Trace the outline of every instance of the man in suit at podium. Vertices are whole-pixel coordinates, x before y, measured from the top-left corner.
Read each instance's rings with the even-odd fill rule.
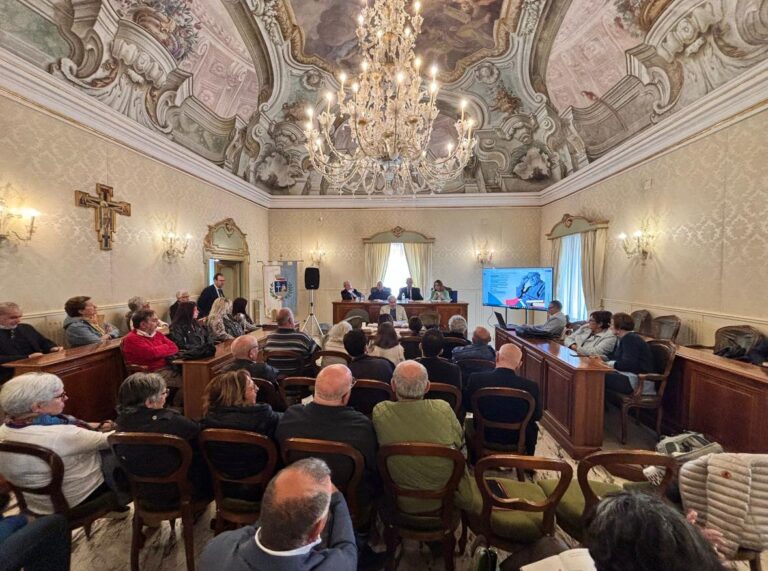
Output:
[[[208,316],[208,315],[215,300],[221,297],[226,297],[222,289],[225,282],[224,276],[220,273],[216,273],[214,276],[213,283],[202,291],[197,301],[200,318]]]
[[[375,300],[386,301],[391,294],[390,288],[384,287],[382,281],[378,281],[375,287],[371,288],[369,300]]]
[[[408,277],[406,281],[406,287],[400,289],[399,292],[398,299],[402,299],[404,298],[413,301],[422,301],[423,298],[418,287],[414,287],[412,278]]]

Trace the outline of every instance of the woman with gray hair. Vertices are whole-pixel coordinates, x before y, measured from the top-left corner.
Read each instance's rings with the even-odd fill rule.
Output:
[[[330,351],[335,351],[348,354],[344,346],[343,341],[344,336],[352,330],[352,326],[347,320],[342,320],[331,327],[326,338],[323,346],[323,350]],[[323,356],[321,364],[321,368],[334,364],[342,364],[346,365],[347,361],[339,357],[327,356]]]
[[[88,423],[62,413],[68,398],[61,379],[54,374],[33,372],[17,376],[3,385],[0,395],[0,408],[8,416],[0,429],[0,441],[11,441],[42,446],[58,454],[62,461],[64,469],[62,491],[71,508],[110,492],[105,482],[100,451],[109,449],[106,432],[114,430],[114,422]],[[50,469],[32,457],[0,452],[0,463],[3,475],[12,483],[22,486],[44,486],[50,479]],[[34,513],[45,514],[53,513],[54,509],[47,496],[24,494],[29,508]]]
[[[448,337],[454,337],[463,339],[467,339],[466,335],[468,327],[466,319],[460,315],[454,315],[448,319],[448,331],[444,335]]]
[[[134,296],[129,299],[128,302],[129,311],[125,314],[128,330],[131,331],[134,327],[132,321],[132,317],[135,312],[144,309],[148,310],[151,309],[149,302],[140,296]],[[159,320],[158,325],[160,328],[169,326],[166,322]]]

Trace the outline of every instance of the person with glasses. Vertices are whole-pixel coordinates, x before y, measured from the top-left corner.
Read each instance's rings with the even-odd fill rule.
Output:
[[[177,311],[181,303],[185,303],[190,302],[190,293],[186,290],[180,290],[176,292],[176,300],[169,308],[169,316],[171,321],[173,321],[175,317]]]
[[[563,344],[571,349],[580,355],[585,356],[595,355],[600,356],[606,356],[612,353],[616,345],[617,337],[611,330],[611,321],[612,315],[610,311],[595,311],[590,314],[588,322],[571,334],[566,337]]]
[[[38,357],[44,354],[63,350],[56,343],[40,334],[33,326],[21,323],[23,314],[19,305],[13,302],[0,302],[0,365],[21,359]],[[0,366],[0,385],[13,376],[13,369]]]
[[[11,441],[42,446],[56,453],[61,459],[64,467],[62,491],[70,507],[74,507],[111,492],[105,481],[105,470],[110,470],[112,466],[102,465],[102,451],[107,451],[109,447],[107,440],[108,433],[116,428],[112,421],[97,423],[83,421],[63,413],[68,398],[61,379],[55,375],[48,373],[33,372],[18,376],[7,382],[0,391],[0,407],[7,416],[0,430],[0,441]],[[14,485],[35,487],[44,485],[50,480],[50,469],[34,458],[23,455],[0,453],[0,463],[2,474]],[[25,494],[27,505],[32,512],[42,514],[55,513],[48,496]],[[120,509],[115,502],[115,509]]]

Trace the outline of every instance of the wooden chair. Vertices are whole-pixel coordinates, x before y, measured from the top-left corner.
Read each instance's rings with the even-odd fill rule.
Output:
[[[338,442],[315,439],[299,438],[287,438],[282,442],[281,447],[283,461],[287,465],[304,458],[315,457],[325,460],[331,470],[331,478],[333,483],[346,499],[353,522],[357,526],[364,520],[368,520],[362,512],[358,499],[358,490],[362,477],[365,464],[364,458],[359,451],[348,444]]]
[[[504,453],[526,455],[526,430],[535,411],[536,404],[532,395],[526,391],[510,388],[492,387],[477,390],[472,396],[471,403],[473,414],[474,426],[468,439],[472,444],[474,455],[477,460],[489,455]],[[509,401],[520,400],[526,402],[527,408],[525,416],[519,422],[492,421],[483,416],[481,409],[481,399],[505,400]],[[511,439],[512,433],[517,432],[517,441],[506,444],[501,444],[488,441],[486,435],[486,429],[495,429],[509,431]],[[518,481],[523,481],[525,476],[522,472],[518,472]]]
[[[451,360],[452,358],[453,349],[457,347],[461,347],[469,345],[471,343],[467,339],[445,336],[443,343],[443,349],[440,355],[444,358]]]
[[[482,535],[489,544],[513,553],[545,536],[554,536],[556,510],[572,478],[573,470],[567,462],[548,458],[504,454],[487,456],[477,463],[474,470],[475,478],[482,497],[482,509],[479,515],[469,514],[470,528],[478,535]],[[534,482],[509,480],[488,475],[489,470],[497,473],[499,469],[514,469],[519,473],[529,470],[545,470],[559,473],[552,490],[546,492]],[[503,490],[503,496],[498,494]]]
[[[430,389],[424,396],[424,398],[431,399],[439,399],[444,400],[450,404],[458,419],[461,415],[462,399],[461,391],[453,385],[445,383],[435,382],[430,382]]]
[[[652,322],[652,337],[661,340],[667,340],[675,344],[681,325],[680,317],[673,315],[655,317]]]
[[[753,327],[745,325],[738,325],[734,326],[727,326],[719,328],[715,333],[715,343],[712,348],[714,353],[718,353],[724,349],[731,347],[735,348],[739,347],[744,349],[744,354],[747,354],[764,340],[763,334],[758,330]]]
[[[619,406],[621,410],[621,443],[625,445],[627,434],[627,421],[629,410],[633,408],[638,408],[656,410],[656,435],[661,438],[661,426],[663,414],[662,401],[665,390],[673,364],[676,351],[675,347],[670,341],[652,340],[648,342],[653,356],[655,373],[638,374],[638,382],[633,393],[629,394],[624,394],[606,390],[605,396],[607,400]],[[644,381],[652,381],[656,386],[656,394],[643,395]]]
[[[652,318],[651,313],[646,310],[636,310],[630,314],[634,323],[634,331],[641,335],[649,337],[653,335]]]
[[[286,376],[282,371],[295,371],[294,375],[300,375],[310,371],[312,375],[316,374],[316,367],[313,360],[314,357],[308,357],[299,351],[281,350],[273,350],[271,351],[265,350],[263,354],[265,363],[275,368]]]
[[[351,356],[346,353],[341,351],[327,350],[323,350],[315,353],[313,359],[318,370],[319,371],[323,366],[323,359],[326,357],[340,360],[347,364],[351,363]],[[320,363],[318,366],[318,360]]]
[[[370,320],[370,315],[368,311],[364,309],[360,308],[349,309],[344,318],[345,320],[349,320],[350,318],[359,317],[363,322],[368,323]]]
[[[750,571],[762,571],[762,552],[743,548],[739,548],[732,560],[735,561],[741,561],[748,562],[749,564]]]
[[[379,472],[390,501],[384,503],[379,512],[383,523],[388,556],[387,569],[393,571],[396,565],[395,556],[397,546],[402,538],[424,541],[442,541],[445,566],[446,571],[454,571],[455,531],[461,521],[460,515],[453,508],[453,496],[465,471],[465,459],[459,450],[437,444],[417,443],[401,443],[381,446],[378,453]],[[437,489],[416,489],[400,487],[395,481],[390,470],[389,461],[397,457],[424,458],[442,458],[453,462],[451,475],[443,486]],[[418,500],[434,503],[436,508],[413,513],[404,511],[400,503],[402,499]],[[466,547],[466,527],[459,542],[459,554],[463,553]]]
[[[440,315],[435,311],[424,311],[419,316],[425,329],[436,328],[440,328]]]
[[[42,446],[32,444],[10,441],[0,442],[0,452],[29,456],[37,459],[45,464],[50,471],[50,480],[47,485],[37,487],[20,485],[8,480],[7,484],[13,492],[17,500],[19,511],[23,514],[34,516],[47,515],[35,513],[28,506],[23,493],[48,496],[55,513],[66,517],[70,525],[70,529],[83,528],[88,539],[90,539],[92,523],[103,516],[119,507],[116,495],[112,492],[106,493],[90,501],[71,507],[63,494],[62,487],[64,472],[64,466],[60,456],[51,450]]]
[[[209,467],[212,478],[216,506],[215,531],[216,536],[224,530],[225,522],[232,522],[239,526],[255,523],[260,515],[261,495],[274,474],[278,456],[277,448],[273,441],[266,436],[248,431],[225,429],[206,429],[201,432],[199,439],[201,451]],[[232,493],[236,487],[240,487],[240,493]]]
[[[403,347],[405,356],[405,359],[409,360],[418,358],[422,356],[421,344],[422,338],[419,336],[402,336],[399,341]]]
[[[253,380],[258,390],[257,401],[268,404],[276,411],[284,411],[286,407],[284,400],[275,384],[265,379],[255,377]]]
[[[176,517],[181,519],[187,567],[188,571],[195,571],[193,530],[194,524],[194,513],[210,503],[210,499],[193,502],[193,488],[187,474],[192,460],[192,450],[188,442],[176,436],[152,433],[114,433],[108,437],[109,443],[127,474],[134,503],[133,526],[131,548],[131,571],[139,571],[139,553],[145,540],[142,529],[144,523],[157,523],[168,520],[174,530]],[[132,454],[145,454],[148,447],[157,447],[157,455],[166,454],[172,450],[178,455],[180,460],[175,470],[167,474],[150,476],[136,473],[135,467],[126,454],[127,450],[132,447],[141,447]],[[168,501],[158,505],[156,498],[146,493],[146,485],[165,486],[169,489]]]
[[[495,367],[495,362],[493,361],[482,359],[461,359],[455,362],[460,366],[462,374],[462,386],[466,387],[468,383],[470,375],[476,372],[492,371]]]
[[[312,377],[293,376],[283,378],[279,383],[279,392],[287,407],[299,403],[305,398],[310,395],[314,388],[316,379]]]
[[[558,525],[572,537],[580,542],[583,537],[584,519],[603,497],[610,493],[632,488],[643,490],[663,496],[677,473],[677,464],[673,457],[646,451],[631,451],[623,450],[618,452],[600,452],[594,453],[581,460],[577,469],[577,480],[569,481],[565,492],[556,510]],[[589,472],[599,465],[610,472],[621,469],[621,477],[635,474],[640,484],[629,483],[622,486],[601,480],[589,480]],[[650,485],[644,478],[639,470],[632,472],[625,470],[629,466],[656,466],[665,468],[665,473],[660,485],[656,487]],[[544,479],[536,483],[548,494],[560,483],[550,479]]]
[[[347,405],[364,414],[370,418],[372,414],[373,409],[379,402],[396,400],[391,385],[381,381],[362,379],[357,379],[352,388],[351,395]]]

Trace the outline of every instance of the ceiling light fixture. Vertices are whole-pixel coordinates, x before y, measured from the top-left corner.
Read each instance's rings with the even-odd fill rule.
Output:
[[[429,85],[423,89],[420,74],[422,60],[414,54],[415,41],[420,32],[423,19],[420,14],[421,4],[418,0],[412,3],[412,14],[406,11],[405,0],[375,0],[370,7],[367,2],[358,18],[357,37],[362,59],[360,76],[349,83],[346,73],[340,73],[338,93],[325,92],[325,109],[316,116],[312,108],[307,109],[306,144],[312,166],[326,179],[332,191],[355,193],[361,191],[369,196],[377,192],[388,196],[414,194],[426,191],[439,191],[450,181],[459,176],[471,157],[475,141],[471,135],[476,123],[466,115],[466,101],[461,102],[461,118],[454,123],[459,140],[446,146],[446,153],[437,155],[428,149],[438,112],[436,101],[439,87],[436,79],[438,71],[437,65],[431,65]],[[341,148],[336,137],[344,128],[348,128],[351,144]]]

